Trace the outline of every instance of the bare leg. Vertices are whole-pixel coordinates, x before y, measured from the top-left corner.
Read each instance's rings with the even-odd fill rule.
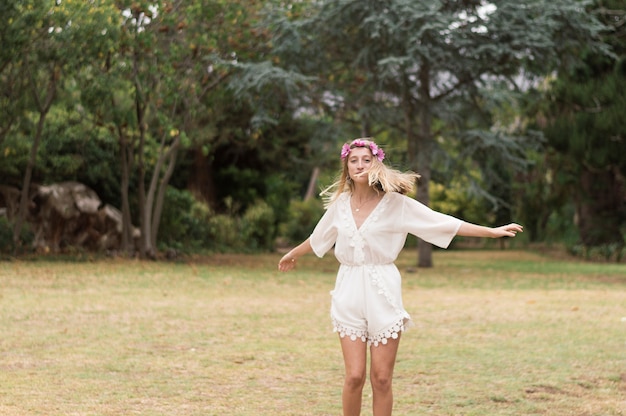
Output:
[[[347,337],[340,338],[345,368],[345,376],[342,394],[343,416],[356,416],[360,415],[362,399],[362,392],[366,377],[366,367],[367,343],[359,339],[354,341]]]
[[[373,416],[388,416],[392,414],[393,403],[392,380],[396,357],[399,345],[400,337],[396,339],[389,339],[387,344],[380,344],[376,347],[371,345],[371,363],[370,376],[373,394]]]

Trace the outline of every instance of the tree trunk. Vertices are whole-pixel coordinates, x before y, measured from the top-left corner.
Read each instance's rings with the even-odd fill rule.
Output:
[[[19,206],[18,212],[13,230],[13,240],[15,249],[21,245],[21,234],[23,223],[26,217],[28,206],[32,174],[36,161],[38,149],[40,142],[45,119],[45,113],[40,113],[39,119],[35,135],[31,149],[23,181]]]
[[[146,237],[146,252],[148,256],[152,258],[156,257],[156,235],[153,234],[154,226],[154,216],[153,218],[157,188],[159,185],[159,180],[164,160],[168,156],[164,155],[165,139],[164,135],[160,144],[159,153],[159,157],[153,169],[152,176],[145,200],[144,215],[144,221],[146,225],[150,230]]]
[[[151,239],[150,232],[150,223],[147,212],[146,207],[145,171],[143,155],[145,144],[145,129],[140,127],[140,132],[139,145],[137,150],[138,154],[138,162],[137,166],[138,174],[138,196],[139,218],[141,234],[139,247],[140,253],[140,257],[144,258],[151,252],[150,243]],[[140,122],[143,123],[143,117]]]
[[[198,145],[192,149],[193,158],[192,167],[191,166],[192,173],[189,177],[187,188],[198,198],[205,202],[210,206],[215,207],[216,205],[216,190],[212,175],[212,165],[210,159],[202,153],[202,146]]]
[[[416,199],[428,207],[430,201],[429,192],[429,187],[431,176],[431,159],[433,151],[432,122],[429,66],[424,62],[419,70],[420,92],[420,105],[418,109],[419,123],[417,141],[417,162],[418,172],[421,176],[419,182]],[[419,238],[418,243],[418,267],[433,267],[432,252],[432,245]]]
[[[23,223],[27,214],[32,174],[36,161],[39,144],[40,144],[46,117],[55,98],[57,81],[60,76],[60,69],[53,65],[51,69],[49,82],[45,97],[45,101],[42,102],[35,80],[35,77],[30,67],[28,59],[25,59],[26,67],[30,81],[31,91],[39,112],[39,118],[35,135],[28,160],[23,182],[22,187],[19,207],[15,224],[13,230],[13,240],[16,251],[21,242],[21,234]]]
[[[118,125],[118,135],[120,146],[121,180],[121,190],[120,188],[122,203],[122,235],[121,248],[126,254],[131,254],[134,249],[134,242],[132,232],[132,221],[129,198],[130,173],[132,169],[132,150],[129,144],[122,127]]]
[[[315,193],[317,181],[320,171],[320,167],[315,167],[312,172],[311,175],[306,193],[304,197],[304,201],[306,201],[310,199],[315,196]]]
[[[421,137],[419,143],[418,164],[420,167],[419,172],[421,176],[419,181],[419,185],[417,189],[417,200],[423,204],[428,206],[430,202],[429,193],[429,187],[431,175],[430,156],[432,153],[432,143],[430,139]],[[433,267],[432,252],[432,245],[424,240],[420,239],[418,241],[418,267]]]
[[[152,247],[157,247],[157,239],[160,222],[162,214],[166,190],[175,168],[178,150],[180,146],[180,136],[177,136],[171,145],[170,149],[163,158],[168,160],[168,166],[163,176],[159,182],[158,190],[154,204],[154,208],[152,217],[151,230],[152,241],[151,243]]]
[[[135,90],[134,99],[135,103],[135,114],[139,135],[137,150],[137,167],[138,175],[137,179],[138,187],[138,197],[139,223],[141,234],[139,247],[140,257],[144,258],[148,255],[151,256],[154,254],[149,242],[151,242],[149,212],[146,209],[145,169],[144,156],[146,137],[146,126],[145,122],[146,104],[146,97],[139,78],[139,53],[136,49],[133,58],[133,78]]]

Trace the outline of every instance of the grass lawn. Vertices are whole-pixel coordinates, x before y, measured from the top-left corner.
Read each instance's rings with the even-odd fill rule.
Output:
[[[337,265],[332,255],[320,260],[312,256],[302,259],[297,270],[285,275],[276,270],[279,255],[218,255],[185,263],[162,263],[112,259],[87,262],[35,261],[0,262],[0,415],[49,415],[340,415],[343,368],[337,335],[332,333],[329,316],[330,296]],[[394,379],[395,415],[504,415],[599,416],[626,415],[626,265],[571,262],[541,252],[497,251],[435,251],[435,268],[415,270],[413,251],[404,252],[397,263],[404,276],[404,303],[417,325],[403,334]],[[370,390],[366,386],[363,415],[371,415]]]

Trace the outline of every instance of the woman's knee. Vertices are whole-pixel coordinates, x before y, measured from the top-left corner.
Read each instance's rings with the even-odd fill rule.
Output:
[[[344,381],[345,386],[353,390],[362,389],[365,383],[366,377],[365,372],[358,372],[346,373]]]
[[[385,392],[390,390],[392,385],[392,374],[387,372],[372,372],[370,376],[370,380],[373,390]]]

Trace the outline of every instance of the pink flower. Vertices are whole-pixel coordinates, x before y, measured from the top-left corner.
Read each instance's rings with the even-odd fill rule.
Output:
[[[345,143],[342,148],[341,153],[341,159],[345,159],[349,154],[351,149],[350,150],[350,145],[349,143]]]
[[[372,154],[374,156],[381,162],[384,160],[385,156],[384,152],[375,142],[361,139],[355,139],[350,143],[346,143],[342,146],[341,155],[342,160],[346,158],[350,153],[352,147],[369,147]]]

